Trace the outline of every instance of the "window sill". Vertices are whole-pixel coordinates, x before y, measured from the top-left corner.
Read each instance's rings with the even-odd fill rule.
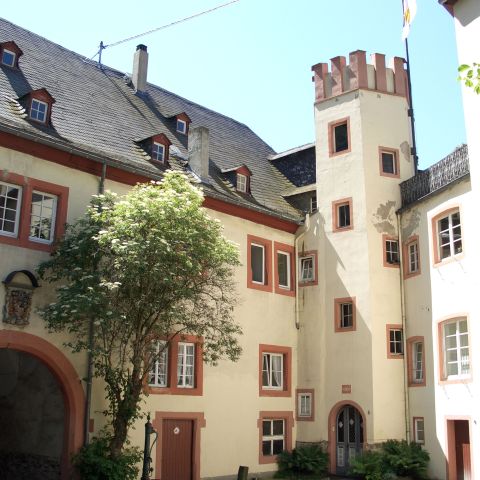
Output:
[[[451,379],[443,379],[439,380],[439,385],[450,385],[461,384],[472,383],[473,380],[471,374],[470,376],[461,378],[456,377]]]
[[[433,265],[434,268],[437,268],[455,262],[462,260],[464,257],[464,252],[462,252],[458,254],[453,256],[447,257],[444,259],[436,261]]]

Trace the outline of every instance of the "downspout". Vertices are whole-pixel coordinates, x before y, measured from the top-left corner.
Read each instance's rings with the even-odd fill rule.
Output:
[[[93,358],[94,336],[94,319],[92,316],[89,320],[88,341],[88,351],[86,385],[85,413],[84,420],[84,445],[88,445],[89,443],[90,418],[92,390],[93,376]],[[101,196],[104,192],[107,164],[103,162],[98,190],[98,194]]]
[[[409,402],[410,404],[408,382],[407,339],[405,304],[405,289],[403,272],[404,272],[403,242],[401,224],[401,215],[398,211],[396,212],[399,250],[400,263],[399,268],[400,272],[400,284],[401,306],[402,329],[403,331],[403,370],[404,370],[403,374],[405,410],[405,433],[407,442],[410,442],[410,438],[411,434],[410,429],[410,409]]]
[[[300,329],[299,314],[300,309],[299,306],[299,280],[298,263],[299,259],[298,252],[299,254],[298,245],[301,239],[303,239],[309,228],[310,220],[310,215],[311,214],[307,213],[305,219],[305,223],[304,230],[295,240],[295,267],[296,271],[295,278],[295,326],[298,331]]]

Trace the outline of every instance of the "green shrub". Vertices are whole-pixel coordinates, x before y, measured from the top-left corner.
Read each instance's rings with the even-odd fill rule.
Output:
[[[82,480],[136,480],[138,477],[138,469],[137,465],[143,456],[137,448],[125,448],[120,456],[114,458],[110,457],[108,448],[109,438],[104,436],[95,438],[87,445],[83,447],[78,454],[74,456],[73,462]]]
[[[367,480],[384,480],[390,472],[386,471],[382,451],[366,451],[351,461],[350,469],[349,473],[353,475],[358,476]]]
[[[422,479],[426,478],[429,459],[429,455],[427,451],[423,450],[419,444],[413,442],[409,444],[405,441],[389,440],[382,445],[382,450],[384,457],[385,463],[389,469],[399,476],[409,476],[418,479]]]
[[[282,478],[296,478],[300,475],[321,475],[326,473],[328,465],[328,454],[322,451],[320,447],[316,445],[312,445],[308,446],[305,446],[294,449],[290,452],[284,451],[277,456],[278,471],[276,476]]]

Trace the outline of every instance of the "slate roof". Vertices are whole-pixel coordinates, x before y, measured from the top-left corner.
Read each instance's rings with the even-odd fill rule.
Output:
[[[0,18],[0,42],[13,41],[24,51],[19,61],[19,70],[1,66],[0,81],[0,129],[33,138],[40,142],[53,144],[62,149],[76,149],[112,165],[153,178],[161,176],[163,168],[151,163],[136,141],[164,132],[172,143],[170,152],[173,166],[179,167],[187,157],[187,137],[176,132],[175,115],[184,112],[192,119],[191,127],[204,126],[210,130],[210,185],[204,185],[205,194],[298,223],[303,215],[281,196],[283,192],[296,187],[286,175],[277,170],[267,157],[275,154],[274,150],[245,125],[151,84],[147,84],[146,92],[137,95],[126,82],[124,73],[105,66],[101,69],[93,62],[46,39]],[[55,100],[52,112],[52,126],[42,126],[28,120],[18,100],[29,92],[45,87]],[[222,171],[244,164],[251,170],[251,196],[237,193]]]

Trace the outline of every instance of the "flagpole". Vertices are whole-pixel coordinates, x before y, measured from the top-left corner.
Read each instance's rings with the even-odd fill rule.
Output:
[[[407,80],[408,84],[409,104],[408,114],[410,118],[411,128],[412,143],[411,154],[414,160],[414,169],[415,175],[418,171],[418,158],[416,146],[415,123],[414,117],[413,102],[410,67],[410,62],[408,44],[408,39],[406,36],[405,41],[406,58],[407,68]],[[404,25],[405,23],[405,17],[404,0],[402,0],[402,9],[404,17]]]

